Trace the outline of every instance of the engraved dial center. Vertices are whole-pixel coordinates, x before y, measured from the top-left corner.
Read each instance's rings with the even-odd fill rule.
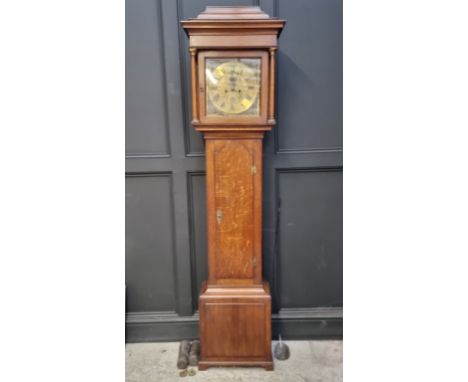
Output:
[[[256,70],[239,61],[228,61],[219,65],[213,70],[206,69],[206,76],[207,96],[215,108],[220,111],[227,114],[239,114],[249,109],[255,102],[258,96],[260,87],[259,74],[259,70]]]

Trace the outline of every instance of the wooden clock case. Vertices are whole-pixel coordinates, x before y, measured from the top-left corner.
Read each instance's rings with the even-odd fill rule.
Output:
[[[208,7],[198,17],[180,22],[190,39],[192,90],[192,125],[198,131],[203,132],[206,145],[206,171],[208,239],[208,280],[203,284],[199,301],[201,351],[199,365],[199,371],[211,366],[259,366],[269,370],[273,369],[271,349],[271,296],[268,283],[262,279],[262,141],[265,131],[271,130],[275,123],[274,111],[275,59],[278,36],[286,21],[271,18],[258,7]],[[258,115],[233,115],[215,116],[206,114],[205,59],[210,57],[223,58],[255,57],[261,59],[261,68],[259,102],[260,108]]]

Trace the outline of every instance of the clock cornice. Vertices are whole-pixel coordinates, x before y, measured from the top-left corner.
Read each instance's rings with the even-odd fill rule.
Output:
[[[181,24],[187,34],[190,38],[190,47],[197,48],[237,48],[242,47],[243,49],[254,48],[268,48],[277,46],[277,39],[286,21],[270,16],[262,11],[259,7],[251,6],[237,6],[215,7],[208,6],[198,17],[181,21]],[[211,38],[216,35],[216,39]]]

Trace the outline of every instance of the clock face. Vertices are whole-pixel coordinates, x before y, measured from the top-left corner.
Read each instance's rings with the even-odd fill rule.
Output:
[[[214,59],[207,58],[205,67],[206,77],[206,95],[207,115],[260,115],[259,104],[260,92],[261,60],[257,58],[238,58]]]

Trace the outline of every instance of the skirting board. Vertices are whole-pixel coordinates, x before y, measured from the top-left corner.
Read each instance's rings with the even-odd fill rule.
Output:
[[[343,339],[343,309],[339,307],[323,308],[283,309],[272,315],[272,323],[273,339],[277,338],[280,333],[283,339],[294,339],[298,340],[315,339]],[[180,316],[173,312],[140,312],[126,314],[126,342],[151,342],[178,341],[184,339],[198,339],[198,312],[192,316]]]

